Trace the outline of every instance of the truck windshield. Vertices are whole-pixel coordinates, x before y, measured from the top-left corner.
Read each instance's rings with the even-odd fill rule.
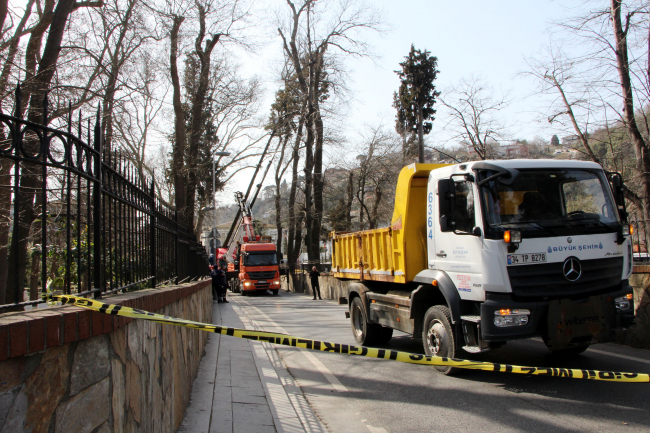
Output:
[[[575,169],[545,169],[541,170],[520,170],[519,175],[511,185],[506,185],[495,179],[483,184],[481,188],[481,200],[487,235],[492,238],[499,238],[504,230],[521,230],[526,237],[559,236],[615,232],[619,223],[619,218],[609,189],[609,185],[602,172],[597,170]],[[479,179],[485,179],[497,172],[491,171],[479,171]]]
[[[244,256],[244,265],[249,266],[268,266],[277,265],[277,256],[274,252],[272,253],[265,253],[267,252],[261,254],[249,253]]]

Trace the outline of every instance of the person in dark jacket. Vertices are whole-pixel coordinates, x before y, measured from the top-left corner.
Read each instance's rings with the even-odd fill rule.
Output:
[[[315,266],[313,266],[312,270],[309,274],[310,279],[313,292],[314,295],[313,300],[316,300],[317,293],[318,295],[318,299],[322,300],[320,292],[319,279],[317,278],[321,275]]]
[[[212,291],[213,301],[217,301],[218,299],[218,268],[214,267],[215,266],[210,266],[210,274],[212,281]]]
[[[219,302],[228,303],[230,302],[226,299],[227,287],[227,277],[226,275],[227,265],[222,265],[220,270],[218,268],[218,288]]]

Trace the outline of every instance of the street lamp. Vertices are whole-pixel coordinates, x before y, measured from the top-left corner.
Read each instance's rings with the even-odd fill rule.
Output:
[[[214,219],[215,246],[214,254],[215,260],[215,264],[217,263],[216,244],[216,202],[216,183],[215,179],[216,163],[215,156],[224,157],[230,156],[232,154],[229,152],[218,152],[216,151],[211,154],[212,162],[212,170],[213,192],[213,209],[215,210]]]

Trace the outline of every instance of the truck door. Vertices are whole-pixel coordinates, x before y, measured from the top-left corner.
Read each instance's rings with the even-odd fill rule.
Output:
[[[439,217],[434,219],[434,244],[435,268],[446,272],[455,284],[462,299],[481,301],[485,301],[485,296],[482,286],[482,234],[474,233],[479,216],[477,210],[480,209],[477,198],[476,186],[471,177],[459,176],[454,175],[450,178],[436,180],[437,185],[436,215]]]

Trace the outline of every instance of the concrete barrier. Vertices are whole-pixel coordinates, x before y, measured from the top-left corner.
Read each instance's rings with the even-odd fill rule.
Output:
[[[70,306],[64,306],[0,315],[0,432],[162,432],[175,432],[181,423],[207,339],[207,332],[108,315]],[[203,322],[212,322],[212,300],[210,280],[105,297],[107,302]]]

